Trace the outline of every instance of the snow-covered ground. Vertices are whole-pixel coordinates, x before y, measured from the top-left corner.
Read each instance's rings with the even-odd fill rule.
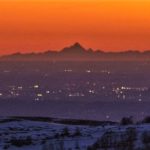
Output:
[[[89,146],[92,150],[94,144],[97,142],[101,146],[103,145],[99,143],[102,143],[101,139],[105,137],[105,142],[107,141],[107,145],[109,145],[108,147],[112,150],[114,150],[110,145],[109,141],[114,144],[115,143],[111,141],[120,142],[123,138],[125,139],[129,133],[132,137],[131,140],[133,140],[134,148],[142,148],[145,146],[143,142],[143,138],[142,138],[146,132],[148,135],[147,136],[148,144],[150,143],[150,137],[148,140],[148,136],[149,135],[150,131],[150,124],[132,125],[128,126],[112,125],[101,126],[77,125],[68,125],[60,124],[52,122],[33,121],[21,119],[19,120],[10,120],[9,122],[8,118],[1,118],[0,121],[0,150],[6,149],[9,150],[78,150],[76,149],[84,150],[89,149]]]

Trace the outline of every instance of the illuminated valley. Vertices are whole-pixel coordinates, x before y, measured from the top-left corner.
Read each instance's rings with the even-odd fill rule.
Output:
[[[89,118],[92,119],[93,115],[98,119],[111,119],[115,120],[120,118],[120,116],[129,114],[139,118],[142,118],[150,112],[142,107],[150,103],[150,81],[149,77],[150,73],[149,69],[150,63],[148,62],[86,62],[52,62],[48,61],[46,62],[19,62],[21,63],[13,62],[1,62],[0,67],[0,79],[1,83],[0,88],[0,103],[3,108],[1,113],[7,114],[7,111],[3,110],[5,106],[11,108],[13,106],[9,106],[9,102],[14,103],[12,102],[20,104],[13,107],[14,108],[25,106],[29,109],[28,105],[36,107],[32,110],[24,109],[20,111],[20,114],[29,115],[33,115],[34,112],[41,116],[45,115],[61,117]],[[80,117],[75,111],[72,107],[77,107],[80,113]],[[17,111],[12,109],[11,115],[15,115]],[[61,107],[55,109],[55,105]],[[128,113],[124,110],[128,108]],[[36,106],[41,105],[40,109]],[[122,108],[117,110],[118,106]],[[8,106],[5,105],[8,103]],[[63,108],[67,107],[67,109]]]

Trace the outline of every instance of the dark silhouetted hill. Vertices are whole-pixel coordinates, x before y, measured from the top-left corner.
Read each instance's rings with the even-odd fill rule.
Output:
[[[120,52],[106,52],[99,50],[94,50],[90,48],[88,49],[84,48],[80,43],[76,43],[68,47],[66,47],[61,50],[56,51],[52,50],[44,51],[46,52],[36,53],[29,53],[25,54],[19,53],[15,53],[11,55],[2,56],[1,59],[2,60],[30,60],[32,61],[37,60],[41,60],[60,61],[82,61],[101,61],[108,60],[112,61],[119,60],[125,61],[140,60],[150,60],[150,51],[147,51],[141,52],[137,50],[135,51],[131,50]]]

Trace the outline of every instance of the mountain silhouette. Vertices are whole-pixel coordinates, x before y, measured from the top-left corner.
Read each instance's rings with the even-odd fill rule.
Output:
[[[83,47],[82,47],[80,43],[76,42],[75,44],[69,47],[67,47],[63,49],[62,49],[61,53],[66,53],[75,54],[79,54],[86,53],[87,50]]]
[[[147,51],[141,52],[137,50],[136,51],[131,50],[120,52],[105,52],[101,50],[94,50],[90,48],[88,49],[84,48],[80,43],[77,42],[72,45],[64,48],[61,50],[53,51],[55,50],[49,50],[44,52],[38,53],[29,53],[25,54],[19,53],[15,53],[11,55],[2,56],[0,59],[1,60],[95,60],[117,60],[150,60],[150,51]]]

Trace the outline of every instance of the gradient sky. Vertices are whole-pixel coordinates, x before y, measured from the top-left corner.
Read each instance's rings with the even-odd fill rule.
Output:
[[[73,43],[78,41],[82,44],[87,48],[91,47],[95,49],[101,49],[107,51],[118,51],[131,49],[136,50],[146,50],[150,49],[150,0],[0,0],[0,55],[17,52],[29,52],[33,51],[36,52],[43,51],[51,49],[53,50],[60,49]]]

